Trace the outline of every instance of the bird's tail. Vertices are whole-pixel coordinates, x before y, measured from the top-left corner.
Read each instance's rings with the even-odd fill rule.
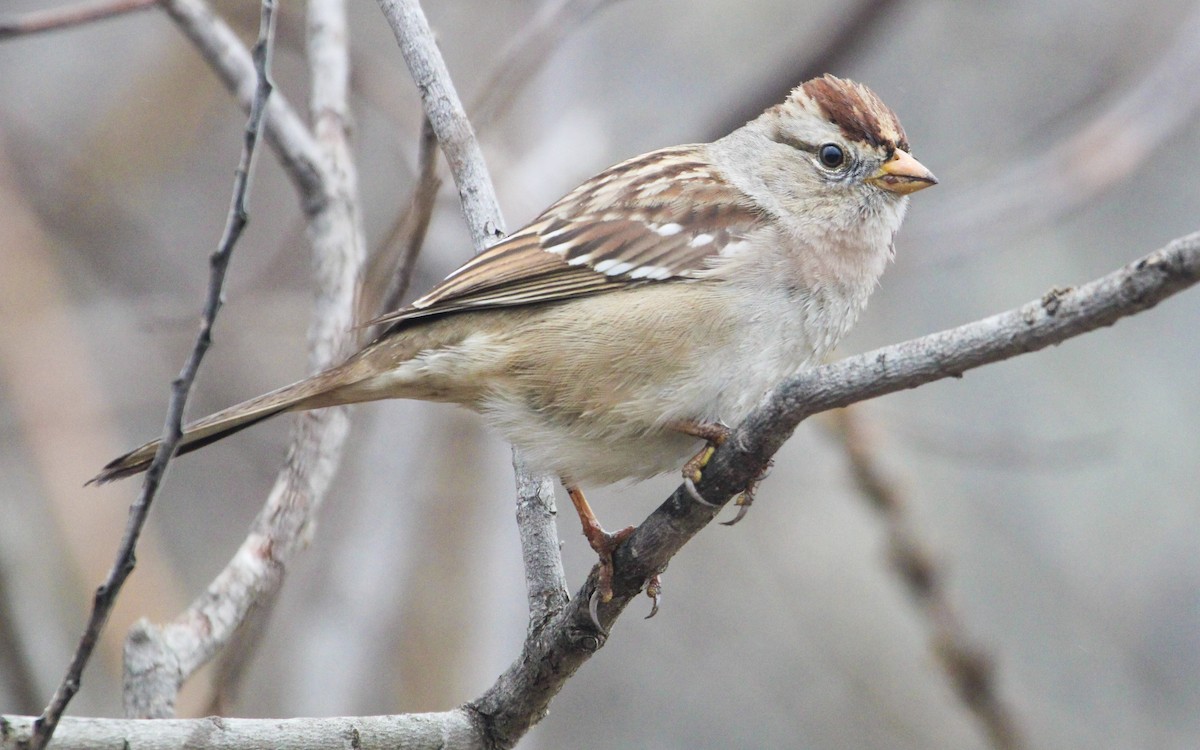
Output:
[[[339,387],[336,368],[230,407],[186,426],[175,455],[191,452],[283,412],[303,410],[345,403],[338,395]],[[109,462],[98,475],[86,484],[100,484],[141,473],[148,468],[156,453],[161,441],[153,440]]]

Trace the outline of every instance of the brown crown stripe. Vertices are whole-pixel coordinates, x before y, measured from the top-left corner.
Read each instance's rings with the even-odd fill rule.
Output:
[[[802,85],[802,90],[821,110],[823,114],[849,138],[866,142],[873,146],[908,149],[908,143],[901,125],[895,113],[872,92],[864,86],[828,75],[810,80]]]

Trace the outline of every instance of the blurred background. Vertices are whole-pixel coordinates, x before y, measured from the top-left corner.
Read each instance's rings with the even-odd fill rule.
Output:
[[[900,114],[916,154],[942,181],[914,198],[895,263],[840,355],[856,353],[980,318],[1103,274],[1199,227],[1194,155],[1200,152],[1200,6],[1191,1],[1061,2],[611,0],[586,19],[568,17],[561,44],[522,87],[491,94],[504,110],[477,124],[511,229],[607,164],[659,146],[714,139],[756,114],[807,77],[827,71],[866,82]],[[137,482],[82,488],[106,460],[160,432],[170,383],[193,343],[211,253],[223,226],[245,118],[170,20],[155,10],[65,31],[0,43],[0,712],[37,713],[61,677],[96,586],[109,567]],[[1031,748],[1196,748],[1200,742],[1200,291],[1191,290],[1147,313],[1055,348],[859,406],[854,414],[912,529],[945,576],[947,598],[970,640],[991,658],[999,697]],[[785,446],[749,517],[735,528],[709,527],[672,562],[662,611],[650,622],[629,611],[605,648],[572,679],[521,747],[990,748],[986,732],[958,699],[931,646],[931,626],[888,562],[888,528],[855,485],[844,447],[829,420],[813,419]],[[309,549],[294,567],[239,693],[225,708],[235,716],[342,715],[447,709],[479,695],[517,654],[527,624],[508,448],[454,408],[397,401],[357,408],[341,469]],[[273,481],[287,443],[287,419],[270,422],[174,463],[155,507],[137,569],[71,713],[120,715],[120,640],[134,618],[169,619],[198,594],[238,546]],[[294,191],[267,151],[254,181],[249,229],[236,251],[218,327],[189,408],[196,417],[303,376],[311,295],[308,251]],[[357,154],[369,244],[382,246],[414,183],[420,106],[393,38],[374,3],[351,2]],[[426,8],[461,94],[477,98],[508,44],[544,7],[533,0],[459,0]],[[470,255],[454,189],[444,185],[412,291],[421,292]],[[302,110],[307,95],[300,5],[283,4],[275,71],[280,90]],[[672,477],[591,493],[608,528],[637,523],[676,486]],[[572,591],[595,561],[570,513],[559,518]],[[247,39],[257,26],[257,2],[215,3]],[[203,678],[184,692],[183,714],[204,712],[210,686]],[[55,3],[7,0],[0,12],[6,18]]]

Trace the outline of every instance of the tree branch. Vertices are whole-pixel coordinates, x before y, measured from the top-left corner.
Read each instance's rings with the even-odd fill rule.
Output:
[[[1103,277],[1076,288],[1056,288],[1026,305],[982,320],[848,358],[802,372],[777,387],[714,454],[697,489],[711,502],[724,503],[756,477],[801,422],[817,413],[951,377],[958,378],[971,369],[1052,346],[1143,311],[1200,281],[1200,235],[1199,231],[1173,241],[1165,247]],[[639,590],[644,579],[658,570],[718,511],[695,504],[681,488],[646,520],[616,554],[616,597],[599,611],[606,626]]]
[[[0,41],[15,37],[57,30],[85,24],[123,14],[146,9],[158,4],[159,0],[103,0],[103,1],[56,9],[33,12],[14,18],[0,20]]]
[[[200,330],[193,348],[179,375],[173,382],[161,443],[146,474],[141,493],[130,509],[129,518],[116,560],[105,581],[96,591],[91,616],[62,683],[47,707],[35,722],[30,747],[39,750],[49,742],[63,711],[78,690],[82,674],[124,582],[135,566],[135,549],[150,508],[169,463],[182,436],[182,419],[188,396],[202,360],[211,342],[211,331],[222,302],[221,297],[224,280],[233,249],[248,221],[245,206],[257,143],[262,132],[265,107],[272,88],[266,72],[274,7],[273,0],[264,0],[260,39],[255,52],[258,83],[245,130],[242,152],[235,176],[232,201],[223,236],[210,260],[210,279],[201,317]]]
[[[310,528],[334,474],[349,426],[345,407],[298,414],[288,456],[267,501],[238,552],[202,595],[173,622],[160,628],[144,621],[131,632],[126,647],[127,680],[126,685],[127,714],[162,718],[173,714],[174,695],[185,680],[218,652],[252,618],[269,610],[294,555],[307,546]],[[309,333],[310,369],[321,370],[347,357],[358,344],[354,318],[365,249],[355,170],[348,142],[348,63],[343,0],[311,0],[309,7],[309,56],[313,79],[311,107],[317,136],[321,198],[313,201],[308,226],[317,291]]]
[[[478,253],[504,232],[503,219],[483,155],[420,5],[416,0],[379,0],[380,7],[392,28],[421,95],[426,117],[438,138],[459,191],[462,207]],[[536,477],[527,473],[519,453],[514,448],[513,461],[518,492],[518,517],[530,608],[530,635],[549,615],[549,607],[565,604],[567,591],[555,521],[556,510],[552,480],[547,477]]]
[[[503,233],[503,219],[482,152],[438,48],[431,29],[417,0],[379,0],[379,5],[392,29],[421,96],[424,109],[441,146],[458,189],[463,211],[470,229],[476,252],[482,251]]]

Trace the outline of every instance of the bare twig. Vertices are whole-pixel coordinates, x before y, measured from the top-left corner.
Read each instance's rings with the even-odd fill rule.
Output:
[[[593,15],[607,5],[615,4],[618,0],[551,0],[541,6],[532,20],[510,39],[491,73],[477,89],[467,108],[477,128],[503,115],[516,99],[516,94],[548,60],[571,32],[578,30]]]
[[[256,91],[254,64],[247,49],[225,22],[218,17],[204,0],[159,0],[163,8],[192,43],[245,110],[250,107]],[[265,134],[268,145],[272,147],[289,177],[300,192],[305,213],[311,215],[322,209],[328,197],[325,187],[328,182],[321,153],[310,131],[282,93],[275,92],[268,103]]]
[[[428,22],[417,0],[379,0],[379,4],[392,29],[421,96],[425,112],[436,134],[458,189],[461,203],[477,253],[482,251],[503,233],[504,222],[480,147],[438,48]]]
[[[0,20],[0,41],[14,37],[39,33],[77,26],[131,12],[147,9],[157,4],[160,0],[102,0],[102,1],[49,10],[33,12],[14,18]]]
[[[418,180],[407,206],[396,219],[383,243],[383,248],[373,256],[365,278],[360,319],[367,320],[399,307],[412,281],[418,256],[426,235],[441,184],[437,166],[438,143],[428,119],[423,117],[418,156]]]
[[[188,396],[201,362],[211,342],[211,329],[221,305],[221,290],[233,249],[246,223],[245,199],[248,192],[256,145],[262,130],[265,107],[271,88],[266,69],[269,52],[269,34],[274,8],[274,0],[263,0],[263,31],[255,51],[255,59],[259,72],[259,84],[244,133],[243,149],[235,176],[232,203],[223,236],[210,260],[210,280],[201,316],[200,330],[192,351],[179,375],[172,384],[171,394],[162,441],[147,472],[142,491],[130,510],[130,517],[114,565],[105,581],[96,591],[91,616],[65,677],[50,703],[35,723],[31,743],[33,750],[44,748],[53,735],[62,712],[79,688],[81,676],[123,583],[134,568],[136,545],[155,495],[182,434],[182,419]]]
[[[169,716],[175,694],[182,682],[216,653],[248,622],[270,607],[293,556],[307,545],[311,524],[332,479],[348,429],[346,409],[336,408],[298,415],[286,461],[264,507],[238,552],[201,597],[173,622],[161,628],[145,623],[131,633],[126,649],[128,676],[126,695],[138,716]],[[320,155],[321,196],[311,202],[308,229],[318,290],[309,335],[311,369],[323,369],[346,357],[357,346],[357,332],[353,330],[359,280],[365,253],[355,171],[349,149],[347,97],[349,72],[343,0],[314,0],[309,5],[309,58],[313,72],[312,107]]]
[[[949,377],[961,377],[967,370],[1051,346],[1146,310],[1200,281],[1200,235],[1199,231],[1103,277],[1073,290],[1056,290],[1026,305],[976,322],[831,363],[797,375],[776,388],[715,453],[698,488],[704,497],[723,504],[755,478],[802,420],[820,412]],[[554,613],[526,639],[521,657],[478,700],[451,712],[370,719],[324,719],[244,721],[210,720],[134,723],[126,721],[76,720],[69,725],[90,742],[101,736],[137,742],[153,733],[163,745],[199,747],[250,747],[290,740],[338,735],[359,748],[395,747],[400,728],[388,737],[371,733],[383,726],[426,731],[424,744],[415,741],[405,747],[510,747],[545,713],[551,699],[608,636],[595,630],[588,612],[588,599],[595,586],[595,570],[571,604]],[[638,593],[647,577],[660,570],[692,537],[713,520],[720,509],[700,505],[681,487],[645,520],[617,552],[613,600],[598,609],[603,625],[610,626]],[[25,717],[0,718],[0,750],[17,750],[30,737],[30,721]]]
[[[999,246],[1018,234],[1048,224],[1088,203],[1151,162],[1162,143],[1183,128],[1192,126],[1200,109],[1200,7],[1196,8],[1180,25],[1171,44],[1135,84],[1118,95],[1088,123],[1072,128],[1071,136],[1027,160],[1019,160],[1010,168],[998,170],[995,178],[976,182],[975,187],[935,198],[940,203],[925,215],[940,218],[908,233],[910,243],[927,244],[968,231]],[[941,263],[949,254],[962,254],[963,242],[943,243],[944,251],[923,254],[923,263]],[[974,175],[981,172],[978,166],[971,168]]]
[[[379,0],[379,4],[393,30],[421,94],[426,116],[438,137],[460,194],[463,210],[478,252],[483,249],[503,230],[503,217],[481,151],[420,6],[416,0]],[[536,625],[548,617],[545,606],[560,599],[556,596],[547,597],[546,592],[567,591],[554,519],[556,512],[553,483],[548,477],[529,476],[518,452],[514,449],[513,460],[518,490],[518,515],[530,606],[531,638]]]
[[[929,622],[934,650],[961,700],[982,725],[993,747],[1002,750],[1018,750],[1026,745],[1012,712],[999,695],[992,658],[970,637],[965,626],[951,602],[945,587],[945,576],[929,546],[912,524],[899,479],[888,476],[876,457],[872,441],[856,408],[844,408],[831,413],[849,461],[855,484],[886,525],[888,554],[909,595]]]

